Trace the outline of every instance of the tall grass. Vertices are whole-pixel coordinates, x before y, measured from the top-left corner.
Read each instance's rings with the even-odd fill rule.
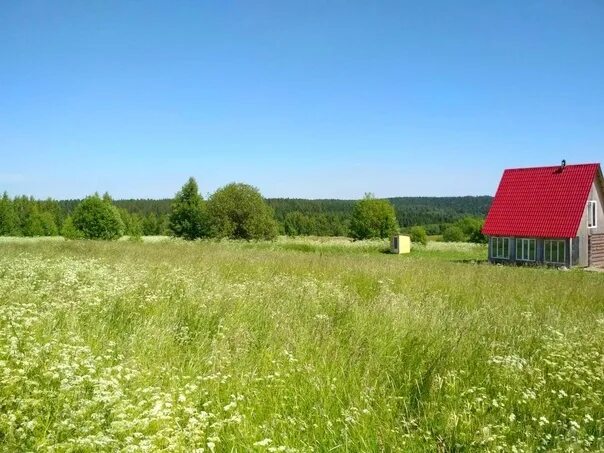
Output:
[[[78,241],[6,241],[0,244],[0,449],[8,451],[48,450],[57,451],[321,451],[604,450],[604,274],[495,266],[470,262],[485,256],[484,247],[439,245],[416,249],[410,256],[381,254],[386,243],[319,242],[306,239],[266,243],[157,241],[105,243]]]

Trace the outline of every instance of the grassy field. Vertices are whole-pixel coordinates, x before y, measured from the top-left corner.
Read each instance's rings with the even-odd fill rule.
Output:
[[[122,241],[113,243],[52,240],[0,240],[0,451],[284,451],[467,451],[604,450],[604,274],[550,269],[503,267],[484,264],[485,246],[432,243],[404,257],[385,254],[386,242],[351,242],[344,240],[281,239],[273,243],[211,242],[188,243],[158,238],[141,242]]]

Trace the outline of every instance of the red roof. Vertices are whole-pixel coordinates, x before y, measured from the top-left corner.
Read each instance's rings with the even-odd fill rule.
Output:
[[[597,175],[601,172],[599,164],[582,164],[580,165],[567,165],[562,171],[561,166],[513,169],[505,170],[483,228],[483,234],[491,236],[510,236],[552,238],[567,238],[576,237],[592,183]]]

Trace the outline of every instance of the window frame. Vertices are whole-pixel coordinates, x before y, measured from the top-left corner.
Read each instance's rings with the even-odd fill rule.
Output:
[[[587,203],[587,227],[590,228],[597,228],[597,201],[595,200],[589,200]],[[590,223],[590,216],[592,221],[590,225]]]
[[[516,251],[516,261],[531,262],[535,262],[537,255],[537,243],[536,239],[532,238],[516,238],[516,245],[515,243]],[[524,258],[525,244],[527,244],[527,252],[528,258]],[[533,256],[531,259],[531,246],[530,248],[532,242],[533,246]],[[518,253],[519,247],[520,246],[521,255]]]
[[[491,239],[491,258],[496,259],[501,259],[510,260],[510,238],[501,236],[493,236]],[[500,248],[499,246],[501,241],[501,249],[503,253],[499,254],[498,252]],[[507,257],[505,252],[507,245]]]
[[[567,244],[566,240],[562,239],[544,239],[544,262],[550,264],[566,264]],[[560,258],[560,242],[563,246],[563,257],[562,261],[558,261],[550,259],[550,260],[547,259],[548,247],[549,244],[550,258],[552,258],[553,246],[554,243],[556,243],[556,258]]]

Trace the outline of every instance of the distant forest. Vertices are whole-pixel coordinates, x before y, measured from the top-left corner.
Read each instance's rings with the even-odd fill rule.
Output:
[[[294,235],[349,236],[349,227],[352,210],[356,200],[344,200],[328,199],[318,200],[274,198],[266,200],[274,210],[281,234]],[[414,226],[419,225],[424,227],[429,235],[440,235],[446,227],[465,217],[485,218],[493,198],[489,196],[466,196],[464,197],[399,197],[387,199],[393,204],[401,230],[405,231]],[[0,235],[21,235],[28,236],[57,234],[61,232],[64,221],[81,200],[35,200],[29,197],[17,197],[11,200],[6,194],[0,200]],[[119,209],[127,229],[138,234],[151,235],[168,234],[168,216],[172,199],[128,199],[112,201]]]
[[[349,223],[353,207],[357,200],[320,199],[316,200],[285,198],[270,198],[266,200],[274,210],[282,234],[297,235],[342,236],[348,235]],[[438,235],[449,225],[465,217],[485,217],[492,200],[492,196],[465,196],[463,197],[397,197],[388,199],[394,206],[399,224],[403,231],[412,226],[419,225],[424,226],[429,234]],[[167,216],[170,210],[171,199],[129,199],[113,201],[116,206],[138,216],[142,219],[143,234],[164,234],[167,228]],[[67,214],[78,204],[80,200],[58,201],[63,211]]]

